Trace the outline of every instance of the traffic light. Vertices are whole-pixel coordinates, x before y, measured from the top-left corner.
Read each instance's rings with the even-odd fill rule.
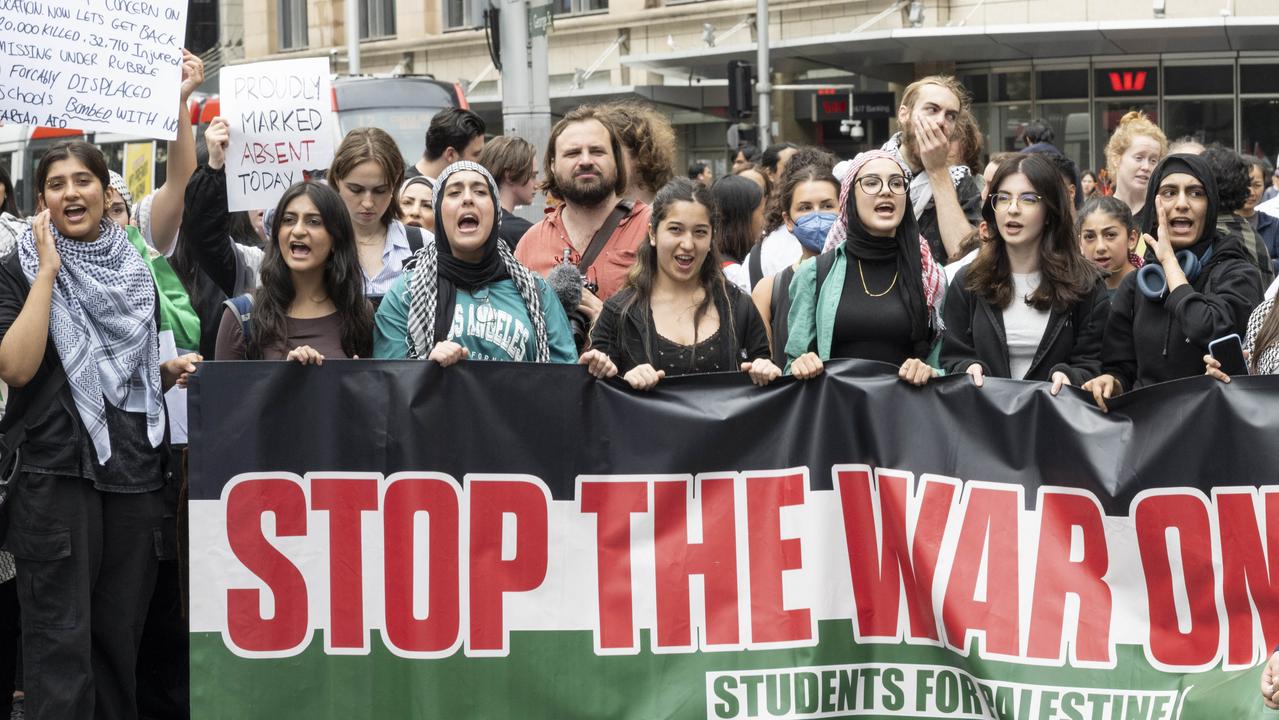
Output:
[[[728,83],[729,117],[736,120],[748,118],[753,115],[753,66],[743,61],[733,60],[728,63]]]

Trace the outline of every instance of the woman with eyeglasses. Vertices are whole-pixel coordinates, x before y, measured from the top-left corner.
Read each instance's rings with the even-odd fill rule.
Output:
[[[1052,382],[1051,394],[1056,395],[1064,385],[1078,386],[1095,376],[1101,366],[1102,337],[1110,305],[1102,272],[1080,254],[1075,236],[1069,194],[1055,165],[1039,154],[1013,156],[1001,163],[995,173],[983,213],[990,235],[975,260],[957,275],[947,294],[944,310],[945,329],[940,352],[940,365],[949,373],[967,372],[979,388],[985,376]]]
[[[800,380],[816,376],[830,358],[860,358],[890,363],[904,380],[923,385],[935,372],[923,359],[928,355],[937,326],[935,311],[944,289],[944,274],[933,261],[926,239],[922,240],[908,194],[908,169],[889,152],[875,150],[859,154],[850,164],[840,188],[839,213],[820,256],[799,266],[790,287],[789,331],[785,347],[790,372]]]
[[[1150,179],[1147,204],[1153,211],[1143,228],[1147,261],[1140,270],[1125,277],[1113,297],[1113,309],[1106,328],[1103,355],[1104,372],[1083,386],[1106,411],[1106,401],[1127,390],[1203,373],[1209,342],[1233,334],[1245,336],[1251,312],[1263,300],[1260,275],[1239,238],[1216,229],[1219,200],[1217,181],[1207,162],[1199,155],[1175,154],[1162,161]]]

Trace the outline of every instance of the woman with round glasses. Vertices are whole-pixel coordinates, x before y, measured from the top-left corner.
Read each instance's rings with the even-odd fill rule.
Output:
[[[1053,382],[1051,393],[1056,395],[1064,384],[1078,386],[1095,376],[1101,365],[1102,336],[1109,310],[1108,292],[1101,272],[1080,254],[1075,238],[1068,193],[1055,166],[1041,155],[1031,154],[1008,158],[997,168],[983,213],[991,238],[982,245],[977,258],[957,275],[948,292],[944,309],[945,328],[939,362],[948,373],[967,372],[979,388],[985,376]]]
[[[801,379],[818,375],[829,358],[858,358],[887,362],[898,368],[902,377],[922,385],[934,372],[921,358],[927,357],[937,326],[935,310],[944,290],[943,272],[934,262],[926,241],[921,238],[908,193],[908,169],[889,153],[877,150],[859,154],[850,164],[841,187],[838,218],[831,229],[822,255],[801,265],[790,287],[792,302],[788,319],[789,333],[785,349],[791,373]]]

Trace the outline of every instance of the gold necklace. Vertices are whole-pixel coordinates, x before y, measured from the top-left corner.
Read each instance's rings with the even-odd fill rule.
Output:
[[[879,293],[872,293],[868,288],[862,267],[861,261],[859,257],[858,262],[859,273],[864,292],[868,296],[874,298],[883,297],[893,290],[899,274],[899,270],[895,272],[893,279],[887,289]]]

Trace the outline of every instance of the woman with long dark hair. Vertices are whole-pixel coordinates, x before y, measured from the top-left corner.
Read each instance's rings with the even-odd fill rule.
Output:
[[[40,718],[136,717],[135,675],[139,638],[158,565],[155,542],[164,521],[163,489],[170,474],[163,391],[194,369],[195,354],[159,362],[159,295],[147,263],[122,228],[105,217],[109,174],[102,151],[80,140],[55,144],[40,158],[34,185],[45,208],[0,265],[0,378],[12,389],[1,432],[26,422],[26,437],[13,479],[6,547],[17,559],[27,713]]]
[[[1164,381],[1197,375],[1204,371],[1204,357],[1211,341],[1232,334],[1245,334],[1250,315],[1263,298],[1260,275],[1239,239],[1217,229],[1218,193],[1215,177],[1206,161],[1198,155],[1176,154],[1159,163],[1149,181],[1146,207],[1150,209],[1143,236],[1148,249],[1144,267],[1124,279],[1115,294],[1104,340],[1103,373],[1084,385],[1104,411],[1105,401],[1123,392]]]
[[[1102,336],[1110,303],[1102,273],[1079,253],[1068,191],[1056,166],[1039,154],[1010,157],[996,170],[982,213],[991,234],[972,263],[960,271],[947,294],[943,314],[945,326],[940,355],[940,366],[949,373],[967,372],[980,388],[984,376],[1051,381],[1054,396],[1063,385],[1081,385],[1099,371]]]
[[[743,263],[751,248],[761,240],[764,223],[765,197],[763,192],[755,182],[739,176],[725,176],[716,180],[711,189],[715,204],[715,213],[713,218],[715,243],[722,259],[723,269],[726,278],[744,292],[750,293],[749,273]]]
[[[607,301],[591,332],[592,347],[610,358],[634,390],[649,390],[667,375],[733,371],[746,372],[757,385],[766,385],[782,373],[769,359],[767,337],[762,319],[752,304],[750,296],[725,279],[713,237],[713,199],[708,189],[685,178],[676,178],[661,189],[654,198],[648,241],[641,244],[626,288]]]
[[[825,252],[814,261],[802,263],[789,287],[791,302],[785,348],[790,372],[802,380],[819,374],[830,358],[858,358],[882,361],[897,366],[902,377],[920,385],[934,373],[925,361],[936,333],[936,309],[944,288],[944,275],[932,258],[927,241],[922,239],[910,204],[908,170],[892,153],[876,150],[859,154],[848,166],[840,191],[839,216],[829,234]]]
[[[1104,273],[1109,294],[1113,295],[1125,276],[1139,268],[1144,262],[1134,254],[1139,238],[1139,230],[1128,206],[1115,197],[1098,195],[1086,202],[1076,218],[1075,227],[1081,253]]]
[[[321,364],[326,357],[352,358],[372,356],[372,309],[364,294],[364,285],[350,220],[344,203],[329,186],[315,182],[301,182],[288,188],[278,203],[272,219],[271,238],[263,256],[260,285],[253,293],[247,320],[237,307],[229,307],[223,314],[218,333],[215,359],[295,360],[304,364]]]
[[[435,238],[415,254],[378,309],[375,326],[375,357],[427,359],[446,367],[471,357],[478,360],[571,363],[576,360],[597,377],[614,376],[616,369],[603,354],[592,350],[579,357],[563,306],[544,280],[517,261],[508,246],[500,237],[499,185],[481,164],[461,160],[448,166],[435,181]]]

